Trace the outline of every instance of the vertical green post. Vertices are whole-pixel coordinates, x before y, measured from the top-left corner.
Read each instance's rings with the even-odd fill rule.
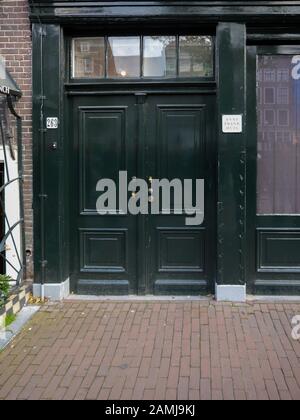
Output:
[[[55,299],[60,299],[67,293],[68,285],[63,283],[61,264],[62,243],[61,220],[61,199],[62,193],[61,189],[63,184],[61,177],[62,152],[63,148],[61,128],[61,84],[63,80],[61,73],[61,29],[59,25],[33,24],[33,144],[34,166],[34,219],[35,241],[35,277],[34,294],[43,295]],[[47,127],[48,118],[52,118],[52,128]]]
[[[219,122],[218,145],[218,250],[216,295],[218,300],[244,301],[246,296],[244,264],[245,218],[245,137],[246,105],[246,28],[244,24],[228,23],[219,23],[217,30],[217,57]],[[237,116],[242,115],[242,133],[233,133],[234,129],[223,130],[223,115],[228,116]]]

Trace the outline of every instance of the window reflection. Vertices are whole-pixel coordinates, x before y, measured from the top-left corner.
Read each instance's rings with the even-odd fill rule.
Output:
[[[140,77],[140,66],[141,68],[140,59],[140,37],[110,37],[108,40],[108,78],[136,78]]]
[[[176,36],[152,36],[150,37],[144,37],[144,52],[143,75],[146,77],[176,77],[177,64],[176,49]]]
[[[179,36],[179,75],[183,77],[213,77],[213,44],[212,37],[206,36]]]
[[[73,77],[78,78],[103,78],[105,75],[105,45],[104,38],[78,38],[73,40]]]
[[[265,117],[258,119],[258,156],[257,172],[258,214],[300,214],[300,92],[300,56],[284,55],[276,55],[272,56],[260,56],[258,60],[258,75],[264,75],[258,78],[258,89],[257,93],[262,99],[258,104],[258,114]],[[259,95],[263,91],[266,95]]]

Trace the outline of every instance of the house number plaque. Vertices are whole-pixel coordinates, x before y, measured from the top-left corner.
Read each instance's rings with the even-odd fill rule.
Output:
[[[46,121],[46,128],[49,129],[57,129],[58,127],[58,118],[54,117],[48,117]]]

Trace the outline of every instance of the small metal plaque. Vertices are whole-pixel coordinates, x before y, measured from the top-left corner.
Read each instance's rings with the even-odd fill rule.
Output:
[[[222,127],[223,133],[242,133],[243,131],[243,116],[241,115],[223,115],[222,120]]]

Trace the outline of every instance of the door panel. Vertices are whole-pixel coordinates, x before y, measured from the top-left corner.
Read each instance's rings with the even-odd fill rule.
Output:
[[[157,229],[158,233],[158,241],[159,273],[172,272],[176,273],[181,272],[196,272],[203,273],[205,265],[205,254],[204,252],[205,248],[204,244],[205,240],[204,235],[204,230],[178,229],[170,230],[162,229]]]
[[[190,179],[194,181],[201,179],[205,179],[205,222],[200,226],[186,227],[186,219],[187,215],[182,208],[182,216],[174,213],[174,200],[171,200],[171,209],[160,208],[160,214],[150,216],[147,221],[147,236],[146,249],[149,269],[147,275],[148,293],[161,294],[179,294],[183,295],[196,294],[210,290],[211,282],[214,275],[214,234],[215,209],[214,182],[215,171],[214,136],[213,130],[214,124],[214,102],[213,97],[202,97],[198,95],[148,95],[146,110],[151,117],[146,123],[146,141],[148,148],[147,175],[157,179],[180,180]],[[164,214],[168,209],[170,214]],[[208,115],[210,119],[208,124]]]
[[[133,177],[136,173],[136,159],[135,102],[133,96],[117,96],[115,97],[79,98],[74,100],[73,110],[74,132],[74,155],[72,172],[74,176],[73,190],[74,206],[72,213],[76,212],[74,223],[75,227],[72,244],[76,245],[76,253],[74,251],[72,285],[73,290],[80,294],[121,294],[136,293],[136,219],[132,216],[123,214],[114,208],[108,215],[99,215],[96,210],[96,203],[100,193],[96,191],[96,185],[100,179],[112,179],[119,186],[119,171],[128,171],[128,176]]]
[[[205,136],[204,113],[205,106],[201,105],[190,106],[182,104],[177,106],[157,105],[157,126],[156,147],[158,163],[158,175],[160,179],[164,177],[171,180],[176,178],[183,179],[195,179],[200,175],[205,156]]]
[[[123,168],[127,168],[126,156],[128,155],[127,150],[130,146],[127,136],[133,133],[125,131],[131,128],[128,113],[129,111],[127,107],[101,107],[97,106],[96,108],[90,107],[79,107],[79,118],[80,124],[79,131],[80,185],[81,213],[95,213],[96,209],[97,194],[95,186],[99,180],[105,178],[114,180],[117,184],[119,171]]]

